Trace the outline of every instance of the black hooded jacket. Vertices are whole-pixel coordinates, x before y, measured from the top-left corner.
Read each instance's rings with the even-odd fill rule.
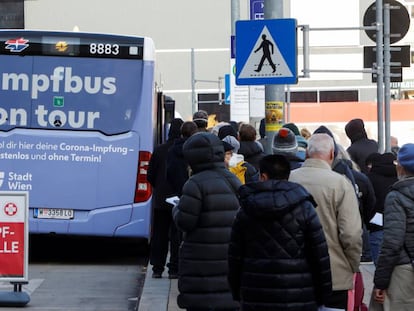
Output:
[[[368,138],[365,130],[363,121],[360,119],[353,119],[346,124],[345,130],[348,137],[351,141],[351,145],[347,149],[347,151],[351,157],[354,162],[359,166],[360,170],[364,173],[368,173],[368,169],[365,162],[366,159],[370,154],[378,152],[378,143],[374,140]]]
[[[175,139],[180,138],[180,128],[183,123],[182,120],[177,118],[172,120],[170,128],[168,135],[168,140],[164,143],[154,148],[152,156],[149,163],[147,174],[147,178],[153,188],[153,198],[152,204],[153,208],[166,208],[171,209],[171,204],[164,202],[166,198],[175,194],[175,193],[171,186],[166,182],[167,158],[169,148],[173,145]]]
[[[386,196],[394,183],[398,181],[397,175],[396,168],[393,162],[396,158],[393,153],[385,153],[383,154],[378,154],[372,162],[372,166],[370,171],[367,175],[371,182],[373,186],[376,198],[375,212],[383,214],[384,210],[384,204]],[[382,226],[370,223],[367,227],[369,231],[374,231],[383,230]]]
[[[273,310],[316,311],[331,291],[331,276],[329,256],[324,233],[315,210],[313,198],[303,187],[298,184],[286,181],[270,180],[243,185],[239,190],[241,206],[233,225],[229,255],[229,281],[234,299],[240,301],[243,310],[253,310],[268,311]]]
[[[187,161],[184,157],[183,152],[183,146],[187,138],[182,138],[182,137],[175,140],[173,145],[169,148],[167,156],[167,161],[166,176],[168,184],[173,191],[173,195],[181,196],[183,186],[189,177],[189,166]]]
[[[179,277],[178,282],[179,294],[177,301],[180,307],[186,309],[194,308],[217,309],[236,309],[237,305],[232,298],[227,280],[227,255],[232,223],[239,207],[239,201],[236,193],[241,184],[238,178],[224,167],[224,148],[222,142],[215,134],[200,132],[188,138],[183,147],[184,156],[191,167],[193,174],[184,185],[181,198],[177,206],[173,208],[173,218],[176,225],[183,233],[183,240],[179,253]]]

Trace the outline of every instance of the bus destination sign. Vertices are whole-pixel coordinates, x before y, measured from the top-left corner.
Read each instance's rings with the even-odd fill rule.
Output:
[[[71,37],[53,36],[49,34],[47,36],[35,35],[27,37],[27,33],[21,37],[8,37],[6,32],[0,32],[0,54],[26,56],[62,56],[102,58],[133,59],[143,59],[143,38],[130,39],[127,37],[123,40],[111,40],[111,36],[103,36],[98,40],[90,38],[86,36]]]

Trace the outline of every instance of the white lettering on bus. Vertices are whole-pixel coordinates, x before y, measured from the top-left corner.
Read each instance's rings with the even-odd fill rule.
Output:
[[[60,120],[60,127],[61,127],[68,123],[70,127],[75,128],[80,128],[85,125],[85,113],[86,115],[86,128],[90,129],[94,128],[94,121],[100,118],[100,112],[70,111],[68,111],[67,115],[64,111],[58,110],[53,110],[49,112],[43,105],[39,105],[35,111],[35,115],[37,115],[37,121],[39,125],[43,127],[47,127],[48,123],[53,126],[56,120]]]
[[[4,108],[0,108],[0,125],[4,125],[7,121],[10,125],[23,125],[23,126],[27,125],[27,113],[25,109],[19,108],[21,109],[11,108],[9,112],[7,112]]]
[[[39,93],[48,91],[51,87],[54,93],[64,92],[65,93],[78,93],[83,90],[90,94],[96,94],[102,91],[102,94],[109,95],[115,94],[117,89],[115,77],[93,77],[89,76],[81,77],[76,75],[72,75],[72,68],[59,66],[53,69],[53,74],[49,76],[45,74],[32,74],[31,78],[27,74],[21,73],[3,73],[2,78],[2,90],[23,91],[29,91],[30,88],[32,99],[37,99],[39,94]]]
[[[52,110],[49,112],[43,105],[39,105],[35,111],[35,115],[37,115],[38,126],[47,127],[48,125],[55,126],[55,121],[60,120],[59,126],[62,127],[67,123],[72,128],[80,128],[84,126],[86,121],[86,128],[91,129],[95,128],[95,120],[100,118],[100,112],[86,111],[70,111],[66,112],[59,110]],[[28,126],[27,111],[22,108],[17,109],[12,107],[8,112],[5,108],[0,108],[0,125],[6,124],[18,126]]]
[[[71,145],[64,143],[60,143],[59,148],[60,150],[65,151],[82,151],[89,152],[90,150],[89,146],[87,145]]]

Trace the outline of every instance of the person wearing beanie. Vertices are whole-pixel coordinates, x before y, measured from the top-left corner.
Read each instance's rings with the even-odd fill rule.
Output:
[[[398,163],[404,170],[405,175],[401,174],[400,175],[406,177],[404,176],[409,176],[414,175],[414,144],[410,143],[403,145],[399,151],[397,157]]]
[[[379,151],[378,143],[374,140],[368,138],[364,125],[363,119],[352,119],[347,123],[345,127],[345,131],[347,136],[351,141],[351,145],[347,149],[347,151],[351,157],[351,158],[359,167],[361,171],[366,174],[368,171],[365,161],[368,155]]]
[[[168,251],[170,247],[170,259],[168,265],[170,278],[176,278],[178,270],[178,256],[179,240],[178,233],[172,220],[171,211],[172,206],[164,200],[174,195],[174,191],[168,183],[166,179],[166,165],[169,147],[173,146],[174,141],[180,137],[180,130],[183,123],[182,119],[176,118],[171,121],[170,127],[168,133],[168,139],[165,143],[155,147],[149,163],[147,174],[147,178],[153,188],[152,205],[152,232],[150,248],[150,262],[153,267],[153,278],[160,278],[165,268]]]
[[[259,180],[259,171],[252,165],[244,160],[244,156],[237,153],[240,147],[240,143],[235,137],[231,135],[226,135],[222,140],[225,147],[225,163],[227,168],[238,177],[242,184],[250,182]]]
[[[272,148],[273,154],[283,155],[287,158],[290,163],[291,170],[298,168],[302,165],[304,159],[298,156],[298,146],[294,132],[293,132],[288,128],[281,127],[278,131],[273,138]]]
[[[229,125],[229,123],[227,122],[220,122],[218,123],[212,127],[210,131],[211,133],[216,135],[218,136],[219,129],[224,126]]]
[[[207,112],[203,110],[199,110],[193,114],[193,122],[197,125],[198,129],[198,131],[203,132],[207,132],[208,122],[208,114]]]
[[[374,277],[374,289],[372,302],[372,306],[386,303],[390,308],[386,310],[412,310],[414,303],[414,188],[414,144],[410,143],[402,146],[398,152],[396,167],[398,181],[393,184],[389,192],[386,196],[385,201],[383,228],[384,232],[383,239]]]
[[[297,143],[298,145],[298,149],[297,156],[304,160],[305,160],[306,156],[307,141],[301,134],[297,126],[293,123],[286,123],[281,127],[288,128],[295,134]]]
[[[227,136],[232,136],[237,139],[238,139],[238,135],[237,133],[231,125],[223,125],[223,126],[219,128],[218,132],[218,136],[221,140],[222,139]]]
[[[289,129],[287,128],[281,128],[276,134],[274,137],[273,141],[272,148],[274,154],[296,154],[298,147],[295,134]]]

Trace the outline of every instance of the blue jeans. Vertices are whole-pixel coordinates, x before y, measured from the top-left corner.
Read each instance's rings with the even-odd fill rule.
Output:
[[[371,255],[374,263],[376,266],[378,259],[381,248],[383,237],[383,230],[378,230],[380,231],[374,231],[370,232],[369,236],[371,251]]]
[[[371,250],[369,236],[370,233],[369,232],[366,228],[365,223],[362,228],[363,229],[362,234],[362,240],[363,244],[362,247],[362,251],[361,260],[366,261],[370,261],[374,259],[372,259]]]

